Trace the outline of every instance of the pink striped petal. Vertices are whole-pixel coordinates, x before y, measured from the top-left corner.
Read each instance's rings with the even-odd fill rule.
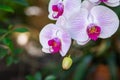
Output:
[[[120,0],[109,0],[106,2],[113,3],[120,2]]]
[[[104,6],[98,6],[94,7],[91,11],[91,13],[94,18],[94,23],[95,23],[99,26],[101,27],[101,32],[99,37],[102,38],[107,38],[112,36],[117,30],[119,26],[119,21],[118,17],[115,12],[114,12],[110,9]]]
[[[83,42],[88,40],[89,36],[88,38],[87,31],[86,32],[87,28],[88,22],[87,23],[88,11],[85,9],[80,8],[82,9],[72,15],[69,19],[68,17],[68,24],[69,22],[68,30],[70,34],[73,39],[79,42]]]
[[[56,26],[53,24],[49,24],[45,26],[41,31],[39,35],[39,39],[42,46],[42,47],[47,48],[49,48],[48,42],[51,38],[52,40],[53,35],[54,37],[54,32],[58,31],[57,30]]]
[[[101,0],[88,0],[94,3],[97,3]]]
[[[61,48],[60,52],[61,56],[65,56],[67,53],[70,47],[71,43],[71,38],[69,34],[67,32],[57,25],[53,24],[49,24],[45,26],[41,31],[39,35],[39,39],[41,44],[43,48],[42,51],[47,52],[51,52],[49,51],[50,49],[50,45],[49,47],[50,43],[49,41],[53,39],[56,38],[60,39],[61,47]],[[49,45],[48,43],[49,42]]]
[[[91,2],[87,0],[86,0],[82,2],[81,7],[84,8],[85,8],[90,11],[92,7],[93,8],[95,5],[96,7],[96,4]]]
[[[65,31],[61,32],[59,35],[60,40],[61,38],[61,44],[62,42],[61,46],[62,44],[60,52],[61,56],[65,56],[67,53],[71,45],[71,38],[69,34]]]
[[[88,38],[89,39],[83,42],[81,41],[77,41],[77,44],[82,45],[84,45],[88,43],[88,42],[92,39]]]
[[[64,13],[65,17],[69,16],[75,11],[79,9],[80,9],[81,4],[81,0],[63,0],[64,7],[65,9],[64,8]],[[72,11],[71,12],[71,10],[72,10]]]
[[[116,7],[120,5],[120,1],[118,2],[113,3],[105,2],[106,5],[113,7]]]

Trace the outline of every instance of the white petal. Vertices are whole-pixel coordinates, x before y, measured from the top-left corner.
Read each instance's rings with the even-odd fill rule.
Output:
[[[81,0],[63,0],[64,8],[64,14],[66,17],[70,15],[75,11],[79,9],[80,9],[81,4]],[[71,12],[71,10],[72,10],[72,11]]]
[[[57,28],[55,24],[49,24],[45,26],[41,31],[39,35],[39,39],[41,44],[43,48],[49,48],[48,43],[48,39],[49,41],[52,37],[53,39],[53,35],[54,37],[56,30],[57,32]]]
[[[91,10],[91,7],[92,9],[95,5],[96,7],[96,4],[91,2],[87,0],[86,0],[82,2],[81,7],[83,8],[87,8],[85,9]]]
[[[68,30],[72,38],[77,41],[83,42],[89,39],[88,38],[88,37],[86,29],[87,27],[88,21],[87,23],[88,11],[85,9],[80,8],[82,9],[72,15],[69,19],[68,17],[68,24],[69,22],[68,29]]]
[[[79,41],[76,42],[80,45],[85,45],[86,44],[90,41],[90,37],[89,39],[83,42]]]
[[[48,49],[49,51],[48,41],[51,39],[56,37],[60,39],[61,41],[62,46],[61,47],[61,51],[60,52],[61,56],[65,56],[67,53],[70,47],[71,43],[71,38],[67,31],[63,30],[60,26],[59,28],[59,25],[51,24],[49,24],[45,26],[40,33],[39,37],[41,45],[42,45],[44,53],[45,52],[49,52]]]
[[[60,26],[60,27],[64,28],[67,22],[65,17],[64,16],[60,16],[57,20],[56,25]]]
[[[48,18],[52,20],[58,20],[55,18],[53,18],[52,14],[54,13],[52,12],[48,14]]]
[[[107,2],[111,3],[115,3],[120,1],[120,0],[108,0]]]
[[[102,38],[107,38],[113,35],[117,30],[119,26],[119,21],[118,16],[114,13],[116,12],[114,12],[110,9],[104,6],[98,6],[94,7],[91,11],[91,13],[93,16],[96,24],[99,24],[97,25],[101,27],[101,33],[99,37]]]
[[[105,4],[112,7],[115,7],[120,5],[120,1],[118,2],[112,3],[106,2]]]
[[[61,47],[61,51],[60,52],[61,56],[65,56],[67,53],[70,47],[71,43],[71,38],[67,31],[61,29],[57,34],[57,37],[59,37],[61,41],[62,46]]]
[[[98,0],[88,0],[91,1],[92,3],[96,3],[100,1]]]

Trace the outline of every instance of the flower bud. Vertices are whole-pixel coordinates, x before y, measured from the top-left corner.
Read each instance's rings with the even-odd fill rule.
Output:
[[[65,57],[62,62],[62,68],[65,70],[67,70],[71,67],[72,63],[72,58],[71,60],[70,56],[66,57]]]

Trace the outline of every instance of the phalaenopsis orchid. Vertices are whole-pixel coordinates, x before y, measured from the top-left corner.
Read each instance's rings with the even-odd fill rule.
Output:
[[[70,46],[71,46],[71,42],[75,40],[79,45],[83,45],[87,44],[90,40],[97,41],[99,37],[103,39],[111,37],[118,29],[119,25],[119,19],[116,13],[111,9],[105,6],[100,4],[101,3],[103,3],[111,7],[115,7],[120,5],[120,0],[83,0],[85,1],[77,0],[50,0],[48,8],[49,13],[48,17],[52,20],[57,20],[55,24],[49,23],[51,24],[46,25],[41,31],[39,35],[39,39],[41,44],[43,48],[42,49],[43,52],[48,53],[54,54],[59,53],[62,55],[60,56],[65,56],[69,50]],[[69,60],[68,58],[67,60]]]

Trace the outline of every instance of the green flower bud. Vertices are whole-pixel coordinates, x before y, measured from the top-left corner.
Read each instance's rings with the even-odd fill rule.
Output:
[[[62,62],[62,68],[65,70],[67,70],[71,67],[72,63],[72,58],[71,60],[70,56],[66,57],[65,57]]]

